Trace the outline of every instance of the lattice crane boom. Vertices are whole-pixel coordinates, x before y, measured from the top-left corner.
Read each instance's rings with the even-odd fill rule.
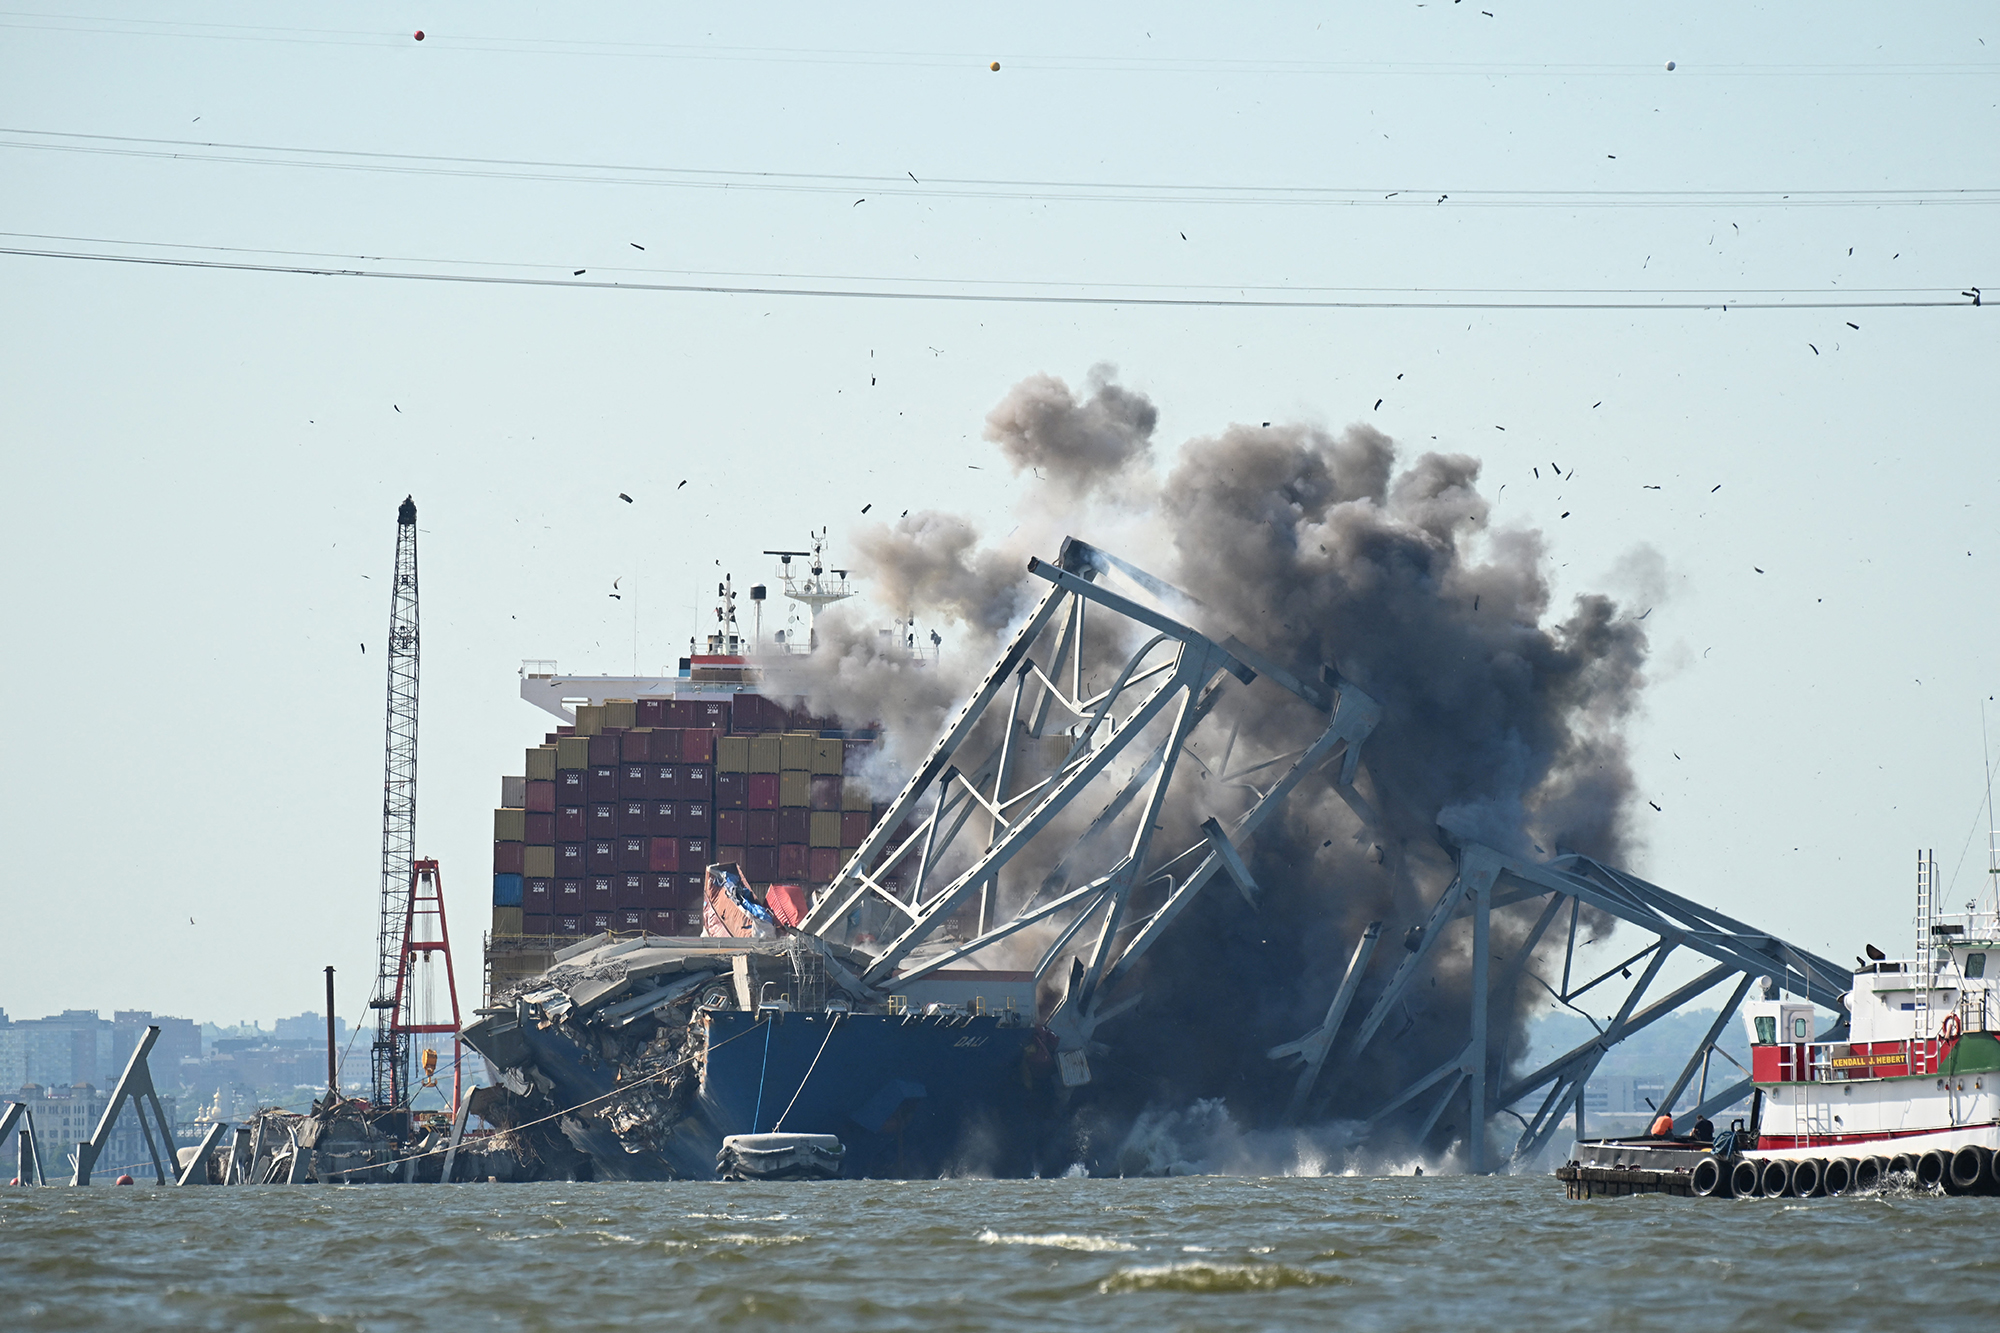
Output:
[[[399,985],[413,882],[416,805],[419,643],[416,507],[408,496],[399,507],[388,644],[385,758],[377,978],[371,1004],[376,1016],[376,1035],[372,1049],[372,1098],[377,1107],[394,1107],[403,1103],[408,1061],[409,996]]]

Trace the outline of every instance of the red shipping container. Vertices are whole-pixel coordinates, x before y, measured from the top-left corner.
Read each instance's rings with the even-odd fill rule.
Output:
[[[810,779],[809,798],[809,809],[816,811],[838,811],[841,807],[841,778],[837,775],[815,775]]]
[[[558,915],[554,921],[554,933],[558,935],[582,935],[582,918],[578,916],[570,916]]]
[[[684,837],[680,839],[681,846],[682,870],[688,871],[698,867],[705,867],[709,862],[712,843],[707,836],[701,837]]]
[[[679,757],[684,764],[707,764],[713,760],[715,732],[704,728],[684,730],[680,732],[681,744]]]
[[[609,876],[595,876],[586,881],[585,912],[614,911],[616,904],[615,878]]]
[[[679,798],[680,772],[678,765],[656,765],[648,767],[646,795],[649,800],[674,800]]]
[[[620,910],[632,910],[646,907],[649,896],[648,887],[651,876],[644,874],[630,874],[618,877],[614,885],[614,907]]]
[[[744,872],[747,879],[754,883],[768,883],[778,877],[778,848],[774,846],[751,846],[745,849]]]
[[[555,840],[555,814],[530,811],[524,814],[524,839],[527,844],[542,846],[552,845]]]
[[[556,781],[558,806],[566,804],[580,804],[588,799],[587,795],[589,784],[587,771],[579,769],[559,770]]]
[[[806,808],[786,807],[777,811],[777,841],[782,845],[807,845],[810,841],[810,823],[812,812]]]
[[[661,728],[669,725],[666,706],[669,701],[662,697],[642,697],[636,701],[635,714],[637,726],[644,728]]]
[[[584,841],[557,843],[556,854],[556,869],[558,879],[580,877],[586,872],[588,862],[587,851],[588,843]]]
[[[554,880],[540,877],[525,879],[523,889],[523,908],[526,913],[536,913],[547,914],[554,910]]]
[[[725,732],[729,729],[731,714],[731,704],[729,700],[712,699],[697,701],[697,717],[696,726]]]
[[[836,878],[845,863],[846,855],[840,848],[811,848],[808,852],[808,881],[815,884],[829,883]]]
[[[808,867],[807,847],[797,844],[781,844],[777,849],[777,868],[774,878],[786,880],[802,880],[806,878]]]
[[[652,803],[642,799],[628,799],[617,803],[616,833],[621,836],[648,836],[652,831]]]
[[[587,827],[586,838],[614,837],[618,832],[618,805],[613,802],[603,802],[594,804],[587,808]]]
[[[669,906],[677,910],[701,910],[705,895],[705,873],[684,873],[676,877],[679,882],[674,898]],[[718,853],[717,860],[725,859]]]
[[[714,802],[719,809],[747,809],[746,774],[717,772],[715,776],[715,793]]]
[[[700,725],[697,701],[676,699],[669,702],[667,709],[668,726],[674,728],[688,728]]]
[[[529,780],[526,784],[526,794],[525,809],[530,812],[554,813],[557,809],[556,790],[556,782],[549,780]]]
[[[841,848],[853,849],[861,846],[873,825],[873,814],[867,811],[850,811],[842,813],[841,824]]]
[[[625,763],[644,763],[655,758],[652,749],[655,733],[649,730],[631,730],[623,733],[619,738],[619,759]]]
[[[614,928],[624,931],[637,932],[646,930],[650,913],[637,909],[623,910],[615,914],[616,924]]]
[[[612,927],[613,917],[611,913],[592,913],[585,918],[584,929],[592,934],[601,934],[610,931]]]
[[[559,842],[580,842],[588,836],[585,813],[585,808],[580,806],[564,806],[558,808],[556,819],[556,835]]]
[[[650,838],[644,835],[621,837],[618,841],[619,851],[617,868],[622,871],[644,872],[650,868],[649,844]]]
[[[565,878],[555,881],[553,911],[557,914],[576,914],[584,909],[584,880],[576,878]]]
[[[544,936],[554,933],[554,918],[548,913],[524,912],[523,923],[523,935]]]
[[[731,809],[718,809],[715,816],[715,837],[718,843],[725,845],[747,845],[746,821],[747,811]]]
[[[682,868],[681,860],[682,850],[680,838],[656,836],[650,839],[648,869],[654,872],[675,872]]]
[[[682,766],[682,778],[675,795],[684,800],[713,800],[715,773],[712,765],[703,763],[690,763]]]
[[[774,846],[779,842],[778,823],[778,812],[774,810],[752,810],[744,812],[745,846]]]
[[[732,732],[738,734],[752,734],[769,729],[764,722],[768,702],[760,696],[752,694],[737,694],[732,701],[730,727]]]
[[[620,796],[619,783],[619,768],[615,766],[596,766],[588,770],[588,799],[595,801],[614,801]]]
[[[647,799],[650,795],[653,781],[651,764],[624,764],[619,766],[619,796],[623,799]]]
[[[710,835],[712,811],[710,803],[704,800],[690,800],[682,803],[681,827],[678,831],[682,836],[692,836],[705,837]]]
[[[752,810],[775,810],[779,808],[779,774],[746,774],[745,778],[746,806]]]
[[[593,838],[585,843],[585,866],[590,874],[609,874],[618,871],[618,842],[614,839]]]
[[[494,847],[494,874],[521,874],[523,870],[524,844],[517,842],[495,842]]]
[[[619,734],[614,732],[607,732],[588,738],[588,758],[592,767],[605,766],[615,766],[621,760]]]

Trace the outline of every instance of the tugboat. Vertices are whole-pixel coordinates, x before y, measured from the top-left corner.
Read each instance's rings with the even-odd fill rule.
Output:
[[[1709,1197],[1806,1197],[1843,1194],[1898,1183],[1948,1193],[2000,1193],[2000,1042],[1991,1025],[2000,1018],[2000,844],[1990,848],[1986,902],[1969,901],[1961,914],[1940,913],[1937,865],[1929,854],[1919,854],[1914,956],[1894,960],[1871,944],[1842,1003],[1847,1012],[1824,1034],[1815,1035],[1813,1005],[1770,992],[1742,1009],[1751,1045],[1753,1088],[1750,1116],[1708,1142],[1657,1135],[1578,1141],[1573,1159],[1556,1172],[1573,1200],[1644,1192]]]

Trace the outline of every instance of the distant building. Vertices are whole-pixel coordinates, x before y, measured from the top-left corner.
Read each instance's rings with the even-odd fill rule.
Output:
[[[324,1048],[326,1027],[324,1015],[309,1011],[294,1017],[278,1019],[274,1024],[273,1036],[280,1041],[303,1041]],[[347,1033],[345,1018],[335,1017],[335,1039],[337,1043],[344,1043]]]
[[[90,1139],[109,1104],[110,1091],[84,1083],[61,1087],[21,1086],[18,1091],[0,1096],[23,1103],[31,1114],[44,1171],[51,1180],[69,1178],[70,1158],[78,1143]],[[137,1177],[152,1171],[152,1160],[134,1106],[129,1098],[98,1161],[94,1174],[108,1180],[126,1172]],[[0,1161],[6,1164],[9,1176],[18,1157],[18,1128],[0,1142]],[[177,1143],[156,1141],[160,1162],[170,1174],[176,1170]],[[170,1124],[177,1121],[176,1099],[170,1094],[161,1094],[162,1108]]]
[[[158,1025],[162,1030],[148,1063],[158,1086],[178,1087],[180,1062],[201,1057],[200,1029],[189,1020],[154,1015],[147,1011],[118,1011],[107,1021],[94,1010],[65,1010],[60,1015],[0,1023],[0,1089],[34,1084],[44,1087],[67,1087],[81,1082],[108,1088],[114,1085],[148,1026]]]

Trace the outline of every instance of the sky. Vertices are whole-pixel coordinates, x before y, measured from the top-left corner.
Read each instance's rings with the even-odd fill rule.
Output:
[[[1956,901],[1985,881],[1987,727],[1998,731],[1996,313],[1960,293],[2000,286],[2000,26],[1983,6],[1420,6],[871,8],[455,5],[25,5],[0,23],[0,451],[13,500],[0,539],[12,666],[0,794],[10,858],[0,1009],[141,1008],[224,1022],[318,1009],[327,963],[359,1022],[374,962],[388,586],[398,501],[419,504],[424,648],[418,849],[442,862],[462,1003],[475,1004],[498,781],[553,721],[517,697],[524,658],[579,672],[653,671],[684,653],[718,574],[768,581],[764,556],[826,526],[834,554],[883,514],[933,507],[999,523],[1037,496],[980,438],[985,412],[1030,373],[1081,381],[1100,363],[1159,405],[1162,448],[1248,420],[1375,425],[1403,447],[1477,454],[1498,523],[1542,532],[1558,602],[1600,588],[1650,610],[1650,685],[1629,733],[1643,800],[1638,874],[1833,956],[1908,944],[1915,850],[1934,847]]]

